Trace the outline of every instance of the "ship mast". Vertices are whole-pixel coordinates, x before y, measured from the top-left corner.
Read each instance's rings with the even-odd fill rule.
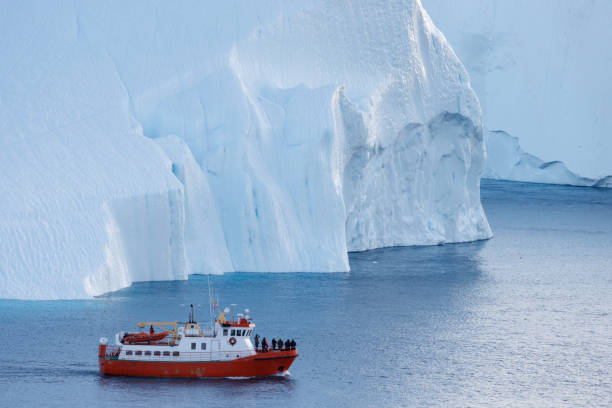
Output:
[[[213,303],[214,302],[212,288],[211,290],[210,274],[207,275],[208,279],[208,285],[209,305],[209,311],[210,325],[213,332],[213,335],[216,336],[216,329],[214,324]]]

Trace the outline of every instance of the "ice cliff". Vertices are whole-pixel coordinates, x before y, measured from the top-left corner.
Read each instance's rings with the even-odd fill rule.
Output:
[[[185,279],[189,273],[217,273],[232,271],[348,271],[347,251],[394,245],[433,244],[484,239],[492,235],[479,201],[479,180],[485,164],[481,112],[466,71],[418,1],[315,1],[306,3],[271,1],[220,3],[211,2],[153,3],[143,1],[121,2],[18,2],[5,4],[0,19],[0,269],[0,297],[35,299],[88,297],[124,287],[137,280]]]
[[[422,0],[434,23],[442,30],[469,72],[473,87],[481,102],[485,128],[489,131],[502,131],[519,139],[523,150],[550,163],[563,162],[573,173],[592,179],[597,179],[612,174],[612,114],[612,81],[610,81],[612,2],[605,0],[574,0],[570,1],[546,0],[533,1],[527,0]],[[583,185],[583,177],[571,175],[555,163],[553,172],[536,171],[528,181],[545,181],[553,183],[567,183]],[[494,137],[487,144],[487,151],[499,151],[507,144],[504,138]],[[522,174],[521,178],[528,176],[520,167],[513,172]],[[515,154],[510,148],[508,160]],[[504,145],[494,146],[500,140]]]

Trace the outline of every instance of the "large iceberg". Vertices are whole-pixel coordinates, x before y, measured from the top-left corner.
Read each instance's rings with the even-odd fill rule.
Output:
[[[486,140],[487,144],[487,162],[483,176],[487,178],[540,183],[573,185],[580,186],[593,186],[598,180],[582,177],[570,171],[563,162],[559,161],[546,162],[538,157],[523,151],[519,143],[518,138],[514,137],[503,131],[492,131],[487,134]]]
[[[472,85],[482,104],[485,130],[494,131],[499,130],[518,138],[524,150],[548,163],[562,162],[574,173],[594,180],[612,174],[612,114],[612,83],[610,79],[612,2],[605,0],[512,0],[422,0],[435,23],[444,33],[470,74]],[[568,183],[567,172],[559,170],[560,179],[550,178],[549,183]],[[504,148],[493,145],[502,138],[492,138],[487,144],[487,151]],[[578,185],[582,184],[581,177],[577,177]]]
[[[587,186],[601,188],[612,188],[612,176],[607,176],[600,179],[593,179],[580,176],[569,170],[564,162],[558,161],[546,162],[538,157],[523,151],[517,138],[503,131],[487,131],[485,139],[487,147],[487,159],[483,177],[487,178],[535,183],[560,184],[578,186]]]
[[[309,3],[270,1],[240,3],[239,7],[212,2],[154,3],[145,1],[73,2],[16,2],[5,5],[0,21],[0,195],[0,297],[33,299],[90,297],[144,280],[184,279],[191,273],[218,273],[230,271],[348,271],[347,251],[387,246],[469,241],[492,236],[480,203],[479,184],[485,161],[480,107],[466,72],[441,33],[436,28],[418,1],[314,1]]]

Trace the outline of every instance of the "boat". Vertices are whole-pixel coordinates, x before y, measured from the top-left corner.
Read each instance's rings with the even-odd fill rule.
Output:
[[[203,329],[195,319],[195,309],[192,303],[188,322],[140,322],[136,324],[140,328],[150,327],[149,334],[143,331],[136,333],[119,332],[115,334],[115,345],[108,345],[108,338],[101,338],[98,352],[99,370],[102,375],[115,376],[221,378],[236,378],[269,376],[286,373],[299,354],[294,341],[288,341],[281,347],[268,348],[267,342],[258,347],[254,346],[251,339],[255,325],[249,315],[249,310],[229,316],[230,311],[227,307],[221,312],[208,329]],[[155,332],[155,328],[161,328],[162,332]]]
[[[170,333],[167,331],[157,333],[150,333],[148,334],[144,332],[136,333],[126,333],[123,337],[122,344],[150,344],[151,342],[155,342],[164,339]]]

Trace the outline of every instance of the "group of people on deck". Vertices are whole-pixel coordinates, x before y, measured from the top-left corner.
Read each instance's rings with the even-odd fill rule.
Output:
[[[287,350],[296,350],[296,343],[294,339],[284,341],[280,338],[277,340],[273,338],[271,341],[271,350],[280,350],[278,351]],[[261,348],[263,352],[268,352],[269,350],[267,339],[266,340],[265,336],[261,342]],[[259,350],[260,341],[260,337],[257,333],[254,338],[255,348]]]

